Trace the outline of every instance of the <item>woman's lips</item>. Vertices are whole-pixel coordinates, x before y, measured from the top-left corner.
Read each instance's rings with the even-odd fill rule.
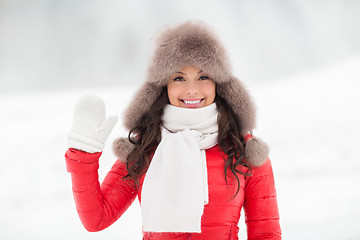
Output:
[[[181,101],[185,106],[190,107],[195,107],[199,106],[199,105],[204,99],[204,98],[202,99],[181,99]]]

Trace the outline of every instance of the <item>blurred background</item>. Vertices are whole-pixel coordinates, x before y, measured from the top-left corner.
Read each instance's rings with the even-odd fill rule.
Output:
[[[249,81],[264,81],[281,76],[319,67],[351,57],[360,52],[360,33],[359,29],[360,17],[360,1],[352,0],[319,0],[309,1],[297,0],[213,1],[168,1],[160,0],[148,1],[144,0],[126,1],[107,0],[103,1],[89,0],[0,0],[0,92],[36,90],[66,89],[87,86],[120,86],[142,81],[147,60],[150,40],[154,32],[164,25],[191,19],[199,19],[207,22],[215,28],[227,46],[230,55],[234,62],[234,70],[241,77]]]
[[[99,177],[101,182],[115,160],[110,144],[116,137],[128,135],[122,124],[122,113],[136,90],[144,80],[151,38],[157,30],[165,25],[188,20],[202,20],[213,26],[227,49],[232,62],[234,74],[240,78],[249,89],[258,107],[258,122],[255,134],[264,139],[270,146],[277,190],[283,239],[360,239],[360,209],[358,202],[360,195],[360,156],[359,152],[360,116],[360,1],[352,0],[255,0],[251,1],[237,0],[216,1],[114,0],[0,0],[0,239],[131,239],[141,239],[141,215],[137,200],[114,225],[99,233],[87,233],[78,219],[72,195],[70,177],[65,168],[66,136],[71,126],[73,105],[78,98],[87,93],[99,95],[106,101],[108,114],[118,114],[120,119],[109,138],[100,162]],[[246,239],[246,228],[243,215],[240,221],[240,239]]]

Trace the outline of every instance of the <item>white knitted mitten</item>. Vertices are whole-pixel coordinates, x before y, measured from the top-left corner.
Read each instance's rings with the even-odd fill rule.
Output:
[[[105,105],[104,101],[100,98],[92,95],[88,95],[79,99],[75,106],[74,111],[73,124],[70,132],[68,135],[68,144],[69,148],[73,148],[81,150],[90,153],[100,152],[103,150],[105,142],[117,121],[117,115],[110,116],[106,119]]]

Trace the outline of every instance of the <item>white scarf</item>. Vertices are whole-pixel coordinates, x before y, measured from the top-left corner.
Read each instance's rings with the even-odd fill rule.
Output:
[[[214,103],[206,107],[195,109],[182,108],[168,105],[164,108],[162,135],[162,139],[157,148],[148,169],[142,186],[141,203],[143,231],[148,232],[201,232],[201,217],[203,213],[204,205],[208,204],[208,188],[207,173],[205,149],[210,148],[217,144],[218,129],[216,104]]]

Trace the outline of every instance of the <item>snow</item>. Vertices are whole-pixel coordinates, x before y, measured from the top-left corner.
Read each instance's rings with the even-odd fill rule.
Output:
[[[360,99],[360,55],[348,60],[319,69],[277,79],[273,79],[260,83],[250,83],[244,80],[255,100],[258,107],[258,126],[254,134],[265,140],[271,147],[270,159],[272,159],[278,196],[282,230],[284,239],[360,239],[360,208],[358,203],[360,196],[360,155],[358,149],[359,145]],[[88,239],[141,239],[141,221],[139,204],[137,200],[118,221],[107,229],[97,233],[89,233],[83,228],[77,215],[72,195],[70,174],[66,172],[64,157],[66,146],[66,136],[71,124],[73,103],[81,96],[87,93],[93,93],[105,98],[108,113],[121,115],[138,86],[88,89],[83,90],[35,92],[4,94],[0,95],[0,150],[1,154],[0,183],[1,194],[0,201],[0,239]],[[109,138],[100,162],[100,181],[116,160],[111,151],[111,143],[117,136],[126,136],[126,132],[119,121]],[[241,217],[241,239],[246,239],[245,226]]]

